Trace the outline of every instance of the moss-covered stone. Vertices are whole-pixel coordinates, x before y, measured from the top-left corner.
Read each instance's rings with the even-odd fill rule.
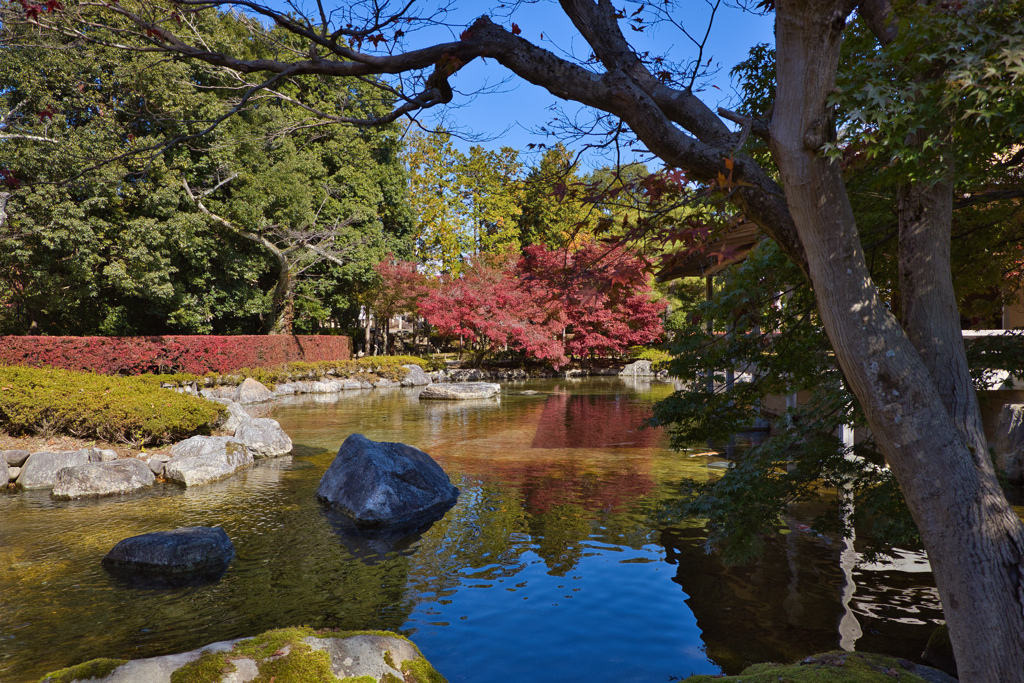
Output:
[[[178,668],[171,676],[171,683],[219,683],[227,674],[255,666],[258,673],[251,683],[379,683],[375,677],[366,675],[341,679],[334,675],[330,653],[317,649],[305,642],[311,638],[344,639],[355,636],[376,636],[406,641],[419,657],[403,661],[396,667],[392,650],[383,654],[384,663],[403,674],[404,680],[388,672],[382,679],[388,683],[446,683],[445,679],[430,665],[416,646],[403,636],[387,631],[317,631],[306,626],[269,630],[257,636],[236,642],[230,650],[202,652],[198,658]],[[39,683],[69,683],[94,679],[102,679],[127,660],[104,660],[92,661],[49,674]],[[246,660],[242,669],[235,666],[236,659],[240,665]]]
[[[930,636],[922,655],[922,659],[933,666],[953,676],[957,676],[957,667],[947,625],[943,624],[935,629]]]
[[[286,655],[269,659],[258,664],[259,676],[251,683],[337,683],[338,679],[333,673],[329,655],[323,651],[314,651],[308,644],[300,643],[288,646],[290,650]]]
[[[48,674],[41,679],[39,683],[71,683],[75,681],[82,681],[102,678],[108,676],[117,668],[128,661],[121,659],[98,658],[90,661],[56,671]]]
[[[421,655],[420,659],[403,661],[400,669],[406,677],[407,682],[411,680],[415,683],[447,683],[447,680]]]
[[[762,683],[893,683],[896,679],[903,683],[927,683],[924,679],[908,670],[898,658],[872,654],[838,651],[811,656],[799,663],[787,665],[766,663],[752,665],[736,676],[719,677],[708,675],[698,675],[683,679],[685,683]]]
[[[270,630],[252,638],[242,640],[237,643],[232,651],[232,656],[239,657],[248,657],[258,661],[269,658],[282,650],[287,646],[301,645],[303,638],[320,635],[317,631],[308,627],[300,626]]]
[[[229,673],[235,670],[235,666],[231,663],[227,652],[205,652],[197,659],[186,664],[173,672],[170,679],[172,683],[218,683],[225,673]]]

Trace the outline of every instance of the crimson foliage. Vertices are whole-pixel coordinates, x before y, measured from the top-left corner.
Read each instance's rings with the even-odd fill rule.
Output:
[[[351,343],[349,337],[339,336],[238,335],[234,336],[86,337],[0,336],[0,364],[82,370],[105,374],[137,375],[149,372],[158,373],[178,372],[203,375],[208,372],[226,373],[245,367],[272,367],[295,361],[349,360],[351,356]]]
[[[445,279],[420,302],[420,314],[441,333],[479,343],[483,352],[508,347],[561,368],[572,357],[620,354],[630,346],[654,342],[664,333],[660,316],[665,304],[652,300],[642,261],[624,248],[590,244],[574,252],[550,251],[543,245],[531,245],[517,262],[511,261],[495,266],[480,261],[472,262],[461,277]]]

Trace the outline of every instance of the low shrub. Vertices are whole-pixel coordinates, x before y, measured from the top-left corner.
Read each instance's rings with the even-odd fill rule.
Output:
[[[352,360],[305,362],[301,361],[291,362],[279,368],[243,368],[224,375],[209,373],[203,377],[182,373],[171,375],[141,375],[141,379],[156,386],[167,384],[181,386],[195,381],[201,385],[209,379],[215,384],[240,384],[247,378],[252,378],[271,388],[280,383],[299,380],[318,380],[329,374],[342,378],[362,378],[372,375],[399,381],[405,378],[408,371],[402,366],[409,365],[418,365],[426,371],[444,368],[445,363],[413,356],[374,356]]]
[[[668,362],[672,360],[672,355],[662,349],[650,347],[635,346],[630,348],[629,355],[631,360],[650,360],[654,369],[659,369],[667,367]]]
[[[176,441],[197,434],[209,434],[224,412],[223,406],[194,397],[160,388],[158,383],[138,378],[123,378],[48,368],[42,369],[0,365],[0,428],[11,435],[32,434],[49,435],[61,433],[83,438],[94,438],[138,446]]]

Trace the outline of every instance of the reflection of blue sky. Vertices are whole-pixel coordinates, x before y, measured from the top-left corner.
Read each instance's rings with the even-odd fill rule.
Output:
[[[662,548],[650,544],[639,549],[588,542],[590,547],[573,570],[562,576],[551,576],[542,558],[528,550],[520,558],[526,567],[507,578],[477,580],[464,576],[461,588],[445,601],[421,603],[404,627],[416,629],[411,637],[449,681],[641,681],[645,683],[698,673],[716,674],[721,670],[709,661],[701,649],[701,633],[686,602],[687,594],[670,588],[675,569],[663,562]],[[486,641],[487,647],[468,646]]]

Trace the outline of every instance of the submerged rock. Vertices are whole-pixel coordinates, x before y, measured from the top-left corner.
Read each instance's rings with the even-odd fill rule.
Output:
[[[51,496],[56,499],[67,500],[89,497],[99,497],[129,493],[151,487],[155,482],[155,475],[146,462],[138,459],[124,459],[105,462],[95,462],[64,468],[58,471]]]
[[[252,466],[254,462],[253,456],[246,445],[233,437],[213,437],[195,436],[174,445],[170,450],[172,458],[164,465],[164,478],[188,487],[214,482],[228,477],[242,469]]]
[[[27,490],[52,488],[55,482],[57,473],[61,469],[88,463],[90,454],[88,448],[76,451],[56,452],[39,452],[31,454],[25,461],[17,480],[18,486]]]
[[[148,533],[121,540],[101,561],[104,567],[122,572],[140,572],[146,574],[214,574],[223,573],[235,555],[233,544],[223,529],[219,527],[186,527],[173,530]]]
[[[465,382],[461,383],[444,383],[432,384],[424,388],[419,395],[419,399],[442,400],[460,400],[489,398],[496,395],[500,392],[500,385],[496,383],[478,382]]]
[[[425,452],[406,444],[373,441],[360,434],[352,434],[345,441],[322,478],[315,496],[321,503],[346,515],[360,528],[404,527],[417,525],[442,516],[457,500],[459,492],[439,465]]]
[[[402,636],[386,632],[371,631],[338,633],[315,631],[306,627],[271,630],[253,638],[219,642],[186,653],[128,661],[122,660],[96,660],[48,674],[39,683],[70,683],[77,681],[96,683],[170,683],[171,679],[215,683],[247,683],[256,680],[284,683],[303,683],[307,681],[352,680],[368,683],[399,681],[406,683],[447,683],[413,643]]]

